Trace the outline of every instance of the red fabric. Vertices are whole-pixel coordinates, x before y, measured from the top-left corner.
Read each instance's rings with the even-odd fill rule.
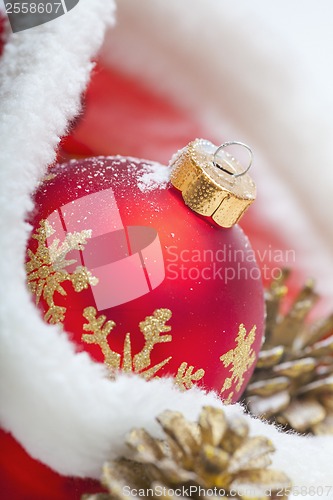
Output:
[[[149,159],[166,163],[175,151],[202,134],[202,127],[183,112],[178,109],[165,99],[152,94],[135,81],[116,72],[97,65],[95,69],[84,99],[84,113],[78,121],[76,126],[71,135],[64,140],[62,145],[65,153],[76,156],[85,156],[88,149],[92,155],[110,155],[117,154]]]
[[[2,55],[4,44],[5,43],[4,36],[5,22],[5,18],[0,15],[0,56]]]
[[[80,500],[82,493],[91,493],[101,491],[101,487],[97,482],[90,480],[84,480],[62,477],[41,463],[32,459],[10,434],[0,430],[0,497],[5,500]]]

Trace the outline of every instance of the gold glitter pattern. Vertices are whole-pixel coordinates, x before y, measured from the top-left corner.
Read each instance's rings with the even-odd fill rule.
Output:
[[[159,343],[171,342],[172,338],[170,334],[163,335],[170,331],[171,327],[165,323],[171,318],[172,314],[169,309],[159,309],[155,310],[152,316],[146,317],[144,321],[140,322],[139,326],[140,332],[144,335],[145,342],[144,346],[140,352],[133,356],[130,334],[128,332],[125,338],[122,356],[118,353],[113,351],[108,342],[108,337],[115,326],[114,321],[107,321],[104,315],[97,316],[97,310],[93,307],[88,307],[84,309],[83,315],[89,322],[83,326],[84,330],[92,333],[82,335],[82,340],[87,343],[98,345],[103,353],[105,363],[112,372],[121,369],[125,372],[134,372],[140,374],[146,379],[150,379],[164,366],[171,360],[171,356],[156,365],[151,366],[151,354],[155,345]]]
[[[45,175],[41,182],[47,182],[51,180],[52,180],[57,177],[57,174],[52,173],[48,173],[50,174]]]
[[[106,316],[102,315],[98,316],[95,307],[88,307],[84,309],[83,316],[89,322],[83,325],[83,330],[93,333],[82,334],[82,340],[89,344],[95,344],[99,346],[104,357],[104,362],[112,372],[119,370],[129,373],[132,372],[139,374],[149,381],[156,373],[172,359],[172,356],[167,357],[161,362],[152,366],[151,357],[152,352],[156,344],[170,342],[172,341],[172,335],[166,333],[171,331],[171,327],[165,323],[170,320],[172,314],[169,309],[161,308],[154,311],[153,315],[145,317],[145,320],[139,323],[139,329],[145,339],[145,343],[141,351],[133,356],[132,351],[132,346],[130,333],[126,333],[122,354],[113,351],[108,342],[108,337],[116,325],[114,321],[106,321]],[[202,369],[193,372],[194,367],[183,361],[179,368],[175,380],[175,384],[182,390],[190,389],[194,384],[194,382],[202,379],[206,372]]]
[[[253,364],[255,362],[256,356],[252,346],[255,340],[256,326],[254,326],[248,335],[243,323],[239,327],[239,331],[236,340],[237,347],[228,351],[228,352],[220,357],[220,359],[226,368],[230,366],[230,371],[232,375],[226,379],[221,390],[222,393],[232,388],[232,390],[225,403],[230,403],[234,394],[234,389],[239,392],[244,382],[244,376]]]
[[[67,291],[60,285],[66,281],[71,282],[76,292],[87,289],[89,285],[95,286],[98,281],[84,266],[77,266],[73,273],[69,273],[65,268],[76,263],[75,259],[67,260],[66,257],[69,252],[73,250],[83,250],[84,246],[91,235],[91,230],[85,230],[67,234],[65,240],[61,243],[56,237],[49,247],[47,245],[47,239],[55,232],[47,220],[41,220],[38,228],[32,237],[38,241],[38,246],[35,253],[28,249],[28,255],[29,259],[26,265],[28,287],[32,293],[36,295],[36,304],[38,304],[42,296],[49,307],[44,316],[45,320],[53,324],[63,322],[65,318],[66,308],[56,305],[54,296],[56,292],[65,297]]]
[[[184,391],[184,390],[192,388],[194,384],[194,381],[199,381],[204,377],[205,371],[202,369],[197,370],[193,374],[194,366],[188,366],[188,363],[182,362],[178,370],[177,374],[175,378],[175,383],[180,389]]]

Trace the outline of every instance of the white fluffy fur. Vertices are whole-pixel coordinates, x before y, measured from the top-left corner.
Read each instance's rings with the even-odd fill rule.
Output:
[[[203,404],[222,405],[213,394],[206,394],[196,389],[183,394],[177,391],[170,380],[155,380],[148,383],[137,377],[120,376],[115,383],[106,380],[103,367],[92,362],[85,353],[76,354],[66,335],[58,328],[45,325],[38,315],[25,287],[24,252],[29,229],[24,222],[25,213],[31,208],[30,194],[47,165],[54,159],[54,150],[69,121],[78,109],[80,93],[86,84],[91,67],[90,58],[101,45],[105,27],[112,20],[113,2],[102,0],[81,0],[79,5],[65,16],[44,26],[10,36],[2,63],[0,124],[1,146],[0,211],[1,215],[2,252],[0,266],[1,284],[0,423],[13,434],[32,455],[63,474],[98,477],[103,460],[120,452],[124,435],[133,425],[144,426],[155,432],[154,416],[166,408],[182,410],[188,417],[195,418]],[[124,18],[124,43],[133,35],[138,46],[149,52],[148,45],[157,46],[164,28],[162,52],[179,80],[173,90],[175,94],[189,89],[190,80],[198,89],[197,96],[209,105],[198,70],[199,62],[208,72],[207,89],[218,116],[224,110],[219,106],[218,82],[230,90],[218,65],[210,60],[209,50],[216,50],[216,32],[224,33],[228,26],[222,23],[226,16],[219,2],[190,0],[147,1],[121,0],[119,6],[123,15],[136,16],[130,30]],[[326,485],[332,482],[331,459],[333,438],[308,438],[278,433],[275,428],[246,416],[252,431],[271,437],[277,448],[273,465],[287,470],[296,485]],[[157,68],[156,52],[150,53],[151,74],[161,75],[167,68]],[[151,19],[150,43],[142,26],[142,18]],[[224,408],[231,416],[243,412],[238,405]],[[229,62],[240,79],[243,75],[232,57]],[[202,22],[202,29],[208,36],[198,37],[198,15]],[[185,8],[194,14],[179,22]],[[239,41],[234,30],[229,29],[228,35]],[[207,17],[207,4],[215,13]],[[243,48],[245,52],[248,41],[244,33]],[[251,113],[246,107],[245,123]],[[139,57],[136,75],[142,63]],[[186,54],[187,67],[182,61]],[[258,99],[255,88],[251,93]],[[265,106],[270,102],[266,94]],[[170,25],[174,31],[170,37]],[[214,86],[208,84],[215,79]],[[181,38],[184,31],[188,36]]]

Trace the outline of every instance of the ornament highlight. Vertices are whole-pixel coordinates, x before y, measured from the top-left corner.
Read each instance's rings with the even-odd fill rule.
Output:
[[[178,192],[170,184],[170,168],[148,161],[119,157],[99,157],[73,161],[52,167],[35,193],[35,209],[29,221],[33,228],[27,251],[27,283],[47,322],[61,324],[79,349],[87,350],[94,360],[105,363],[113,377],[118,370],[137,373],[148,379],[155,375],[174,375],[176,384],[182,389],[189,389],[196,383],[218,392],[226,401],[236,401],[244,389],[253,369],[261,343],[264,320],[264,301],[260,273],[247,238],[238,226],[228,229],[219,228],[214,222],[198,216],[184,204]]]

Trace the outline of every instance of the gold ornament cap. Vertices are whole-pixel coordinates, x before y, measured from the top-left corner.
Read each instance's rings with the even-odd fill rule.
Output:
[[[242,143],[234,141],[225,143],[218,147],[205,139],[196,139],[174,155],[170,162],[170,166],[174,168],[171,173],[171,182],[173,186],[181,191],[185,204],[198,214],[212,218],[218,225],[227,228],[231,227],[238,222],[244,213],[256,197],[256,185],[247,172],[252,165],[252,152],[250,148]],[[240,162],[226,151],[227,146],[239,145],[245,147],[250,154],[250,163],[245,169]]]

